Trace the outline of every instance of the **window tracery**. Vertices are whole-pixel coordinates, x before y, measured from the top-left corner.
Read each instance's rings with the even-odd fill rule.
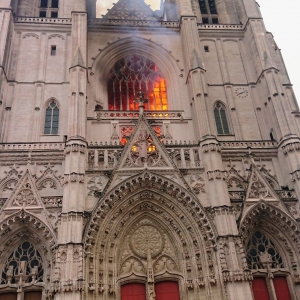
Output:
[[[2,271],[1,284],[12,284],[17,283],[18,279],[22,276],[22,281],[26,283],[31,282],[43,282],[43,277],[44,273],[43,262],[40,254],[36,248],[29,242],[26,241],[19,245],[7,259],[4,264],[4,267]]]
[[[247,250],[247,262],[250,269],[257,269],[266,268],[266,265],[268,265],[272,268],[284,268],[283,261],[278,251],[272,241],[267,238],[264,234],[259,231],[255,231],[248,243]]]
[[[167,110],[168,108],[166,88],[166,82],[161,72],[154,62],[147,58],[139,55],[129,55],[116,62],[114,66],[110,71],[108,83],[108,102],[109,110],[137,110],[139,105],[135,101],[138,91],[142,91],[149,103],[145,104],[145,109],[152,110]]]
[[[227,119],[225,106],[221,103],[220,102],[216,102],[214,109],[214,115],[217,129],[217,133],[220,135],[223,135],[230,134],[229,129],[228,123]]]
[[[44,133],[45,134],[58,134],[59,116],[59,109],[56,101],[52,100],[46,110],[45,118]]]

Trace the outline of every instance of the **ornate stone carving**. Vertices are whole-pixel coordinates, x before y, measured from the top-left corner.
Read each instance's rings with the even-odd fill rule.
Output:
[[[137,136],[137,138],[132,147],[128,155],[128,157],[124,165],[124,167],[144,166],[145,164],[149,166],[167,166],[167,165],[162,156],[160,151],[159,151],[154,143],[152,138],[146,128],[142,126]]]
[[[284,146],[282,146],[283,153],[286,155],[290,152],[299,151],[300,149],[300,142],[295,142],[287,144]]]
[[[228,175],[227,171],[217,170],[213,171],[209,171],[207,172],[208,180],[220,179],[224,180],[226,179]]]
[[[93,196],[93,195],[97,196],[97,195],[99,196],[105,187],[106,184],[108,180],[106,176],[97,175],[93,177],[88,181],[87,187],[88,191],[89,189],[88,196]]]
[[[260,199],[271,198],[272,196],[270,193],[269,189],[266,185],[261,182],[256,174],[253,174],[252,181],[250,184],[248,197],[251,198],[256,198]]]
[[[51,189],[59,190],[60,180],[60,176],[58,176],[56,175],[57,171],[55,169],[54,171],[54,166],[51,166],[50,163],[44,166],[46,170],[42,171],[39,171],[43,174],[36,180],[36,185],[39,191],[47,188],[48,187]]]
[[[151,256],[153,257],[160,253],[164,246],[164,240],[160,232],[154,227],[150,225],[144,225],[139,228],[132,234],[131,239],[131,247],[134,252],[139,256],[143,257],[147,257],[148,249],[148,245],[150,248]]]
[[[205,144],[202,146],[203,152],[208,152],[212,151],[212,152],[216,151],[219,152],[221,151],[221,147],[220,144],[214,143],[207,143],[209,144]]]
[[[205,193],[205,184],[204,180],[201,176],[197,174],[194,174],[190,176],[190,185],[193,191],[197,194],[201,193]]]
[[[208,241],[206,242],[214,244],[215,236],[213,228],[203,209],[197,199],[193,199],[182,187],[164,177],[145,171],[144,173],[134,176],[118,185],[116,188],[103,197],[101,202],[95,210],[87,227],[85,238],[85,243],[88,248],[92,247],[97,231],[94,229],[96,221],[98,227],[100,224],[100,220],[104,219],[107,213],[115,204],[118,200],[120,194],[125,195],[130,192],[131,194],[137,189],[144,189],[151,185],[152,192],[158,191],[158,193],[176,200],[189,210],[198,224],[202,235]],[[149,192],[140,192],[136,199],[139,201],[145,197],[152,197]],[[161,197],[161,204],[166,205],[166,202]],[[134,202],[134,198],[129,203],[131,206]]]
[[[24,172],[17,170],[20,168],[15,165],[12,166],[11,166],[9,171],[7,172],[8,171],[3,172],[7,175],[0,181],[0,191],[4,192],[13,191],[22,175],[20,175]]]
[[[61,180],[61,184],[62,186],[66,184],[67,183],[71,182],[75,182],[84,183],[84,180],[85,174],[77,173],[74,172],[70,174],[64,174],[64,175]]]
[[[13,202],[13,205],[16,206],[29,206],[36,205],[37,203],[37,201],[31,188],[31,186],[29,182],[27,182],[19,192],[16,196]]]

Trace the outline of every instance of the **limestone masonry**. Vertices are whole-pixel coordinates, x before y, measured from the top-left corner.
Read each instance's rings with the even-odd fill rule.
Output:
[[[258,5],[254,0],[163,0],[160,10],[154,11],[142,0],[119,0],[101,17],[96,18],[96,0],[0,0],[0,300],[258,300],[300,300],[300,111],[280,51],[271,33],[266,30]]]

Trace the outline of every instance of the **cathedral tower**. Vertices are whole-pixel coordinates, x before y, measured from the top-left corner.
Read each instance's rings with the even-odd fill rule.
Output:
[[[267,32],[257,3],[253,0],[164,0],[156,11],[142,0],[119,0],[101,17],[96,15],[96,0],[0,0],[0,300],[202,300],[260,300],[265,299],[300,300],[300,168],[300,113],[282,57],[271,33]]]

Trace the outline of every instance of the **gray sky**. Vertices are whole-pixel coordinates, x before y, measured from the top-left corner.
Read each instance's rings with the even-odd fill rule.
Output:
[[[257,0],[260,6],[267,30],[273,33],[276,42],[279,48],[281,49],[291,81],[294,86],[294,90],[300,104],[300,77],[297,72],[300,72],[300,38],[298,21],[300,8],[300,0]],[[112,3],[115,3],[119,0],[98,0],[97,4],[98,18],[102,14],[106,14],[108,8],[112,7]],[[151,8],[154,10],[159,9],[160,0],[145,0],[146,3],[151,4]]]

